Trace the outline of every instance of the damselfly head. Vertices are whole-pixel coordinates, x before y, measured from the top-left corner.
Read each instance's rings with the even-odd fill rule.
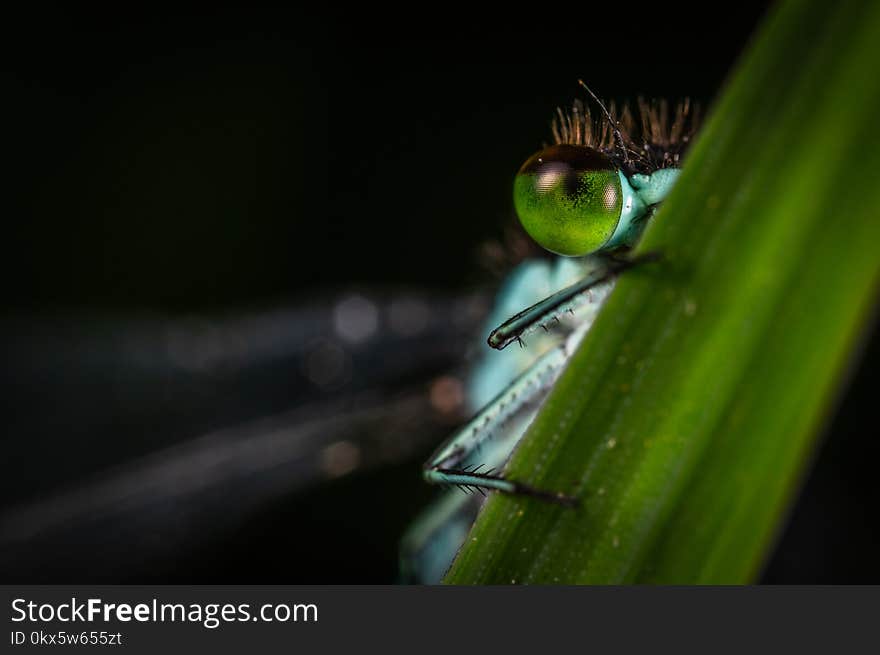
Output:
[[[582,101],[576,99],[569,110],[558,109],[552,124],[554,143],[530,157],[519,170],[514,183],[514,204],[521,223],[529,235],[542,247],[559,255],[580,256],[629,243],[637,230],[637,221],[657,199],[650,195],[644,203],[634,192],[631,183],[639,174],[642,187],[646,179],[660,169],[680,167],[682,157],[700,123],[700,110],[687,99],[672,106],[665,100],[647,101],[639,97],[633,110],[625,103],[619,112],[614,102],[604,104],[581,82],[601,110],[596,117]],[[653,187],[668,190],[668,177],[661,176]]]

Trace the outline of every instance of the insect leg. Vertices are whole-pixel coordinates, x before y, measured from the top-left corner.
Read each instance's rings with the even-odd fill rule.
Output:
[[[599,307],[613,287],[617,275],[636,266],[659,259],[658,253],[648,253],[629,259],[620,259],[608,257],[601,258],[601,265],[590,272],[577,282],[553,294],[513,316],[491,333],[487,341],[491,347],[500,350],[514,342],[522,342],[522,338],[564,314],[586,304],[590,304]]]
[[[581,331],[543,355],[466,424],[450,437],[435,453],[424,466],[423,475],[427,482],[434,484],[457,486],[464,491],[479,492],[490,490],[513,494],[529,495],[553,502],[569,505],[575,504],[576,500],[564,494],[545,491],[499,476],[493,469],[503,466],[560,373],[580,339]],[[519,430],[507,430],[513,422],[520,422]],[[480,467],[468,463],[478,455]],[[511,432],[515,435],[511,438],[503,438]]]

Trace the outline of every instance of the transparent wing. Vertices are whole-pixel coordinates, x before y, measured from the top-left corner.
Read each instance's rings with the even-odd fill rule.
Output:
[[[17,576],[48,566],[39,554],[62,542],[73,551],[87,550],[98,541],[108,565],[123,566],[131,552],[152,552],[143,535],[162,535],[157,550],[168,551],[231,528],[272,500],[301,493],[325,481],[405,460],[430,449],[462,418],[462,391],[456,375],[483,317],[487,299],[481,294],[441,297],[393,291],[379,294],[345,294],[323,301],[237,316],[147,317],[137,320],[108,317],[12,318],[0,323],[5,355],[0,386],[8,407],[3,445],[5,464],[0,497],[0,561],[14,564]]]

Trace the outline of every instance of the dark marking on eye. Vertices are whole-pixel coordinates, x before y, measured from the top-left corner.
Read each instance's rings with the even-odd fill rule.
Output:
[[[558,170],[565,168],[570,169],[572,173],[577,173],[595,171],[612,171],[616,170],[612,160],[605,154],[591,147],[563,144],[559,144],[543,149],[528,159],[521,167],[519,174],[537,174],[547,167],[552,167]]]

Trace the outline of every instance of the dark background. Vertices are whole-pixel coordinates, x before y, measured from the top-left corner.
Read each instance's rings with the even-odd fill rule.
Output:
[[[161,499],[72,518],[56,508],[88,488],[84,508],[104,493],[104,505],[124,502],[103,480],[125,480],[144,458],[218,430],[304,408],[322,419],[339,402],[348,416],[351,396],[377,386],[397,395],[459,364],[477,320],[456,328],[442,324],[420,343],[389,339],[386,350],[353,353],[346,384],[317,389],[305,383],[298,343],[236,366],[176,368],[160,357],[134,368],[126,364],[126,334],[153,344],[178,326],[281,311],[293,331],[351,292],[422,297],[432,308],[498,282],[481,259],[480,243],[500,239],[513,219],[510,183],[521,161],[548,139],[551,112],[577,95],[581,76],[603,97],[689,95],[709,104],[765,11],[760,3],[738,3],[735,9],[696,12],[665,5],[654,8],[546,5],[518,15],[484,15],[432,6],[411,15],[227,8],[188,13],[88,12],[51,4],[7,21],[4,106],[5,178],[4,264],[5,420],[0,547],[3,582],[390,582],[396,575],[396,539],[433,492],[420,482],[419,464],[432,448],[427,438],[340,478],[266,490],[261,475],[238,475],[196,498],[169,493]],[[878,455],[871,403],[877,381],[877,338],[872,338],[861,358],[808,482],[763,579],[768,582],[878,582],[876,490],[871,474]],[[326,328],[319,317],[304,330],[313,336]],[[201,344],[204,330],[184,332]],[[23,530],[34,514],[40,529]],[[449,429],[438,419],[437,437]]]

